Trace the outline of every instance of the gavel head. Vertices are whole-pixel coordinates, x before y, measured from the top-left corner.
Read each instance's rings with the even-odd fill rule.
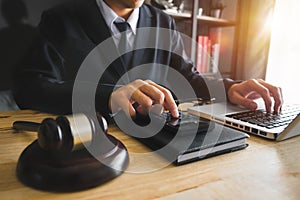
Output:
[[[38,130],[38,142],[40,147],[46,151],[54,153],[57,152],[61,152],[65,153],[77,150],[83,148],[87,145],[90,145],[95,138],[102,138],[98,136],[107,134],[107,122],[102,116],[98,114],[96,118],[81,113],[65,116],[60,116],[55,119],[49,118],[44,119],[41,124]]]

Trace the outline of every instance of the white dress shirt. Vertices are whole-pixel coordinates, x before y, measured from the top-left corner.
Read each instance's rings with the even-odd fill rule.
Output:
[[[101,12],[105,20],[105,21],[109,28],[116,44],[118,46],[120,40],[121,34],[120,36],[119,31],[114,23],[115,22],[125,22],[126,20],[123,18],[119,16],[102,0],[96,0],[96,1]],[[137,27],[137,25],[139,17],[139,8],[135,8],[127,20],[127,23],[128,23],[130,27],[130,31],[127,31],[127,35],[129,42],[130,47],[133,49],[134,43]]]

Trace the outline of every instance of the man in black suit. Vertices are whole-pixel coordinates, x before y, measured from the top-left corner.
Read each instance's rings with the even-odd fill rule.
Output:
[[[111,48],[99,50],[113,54],[118,53],[117,47],[123,38],[113,35],[119,32],[117,23],[126,21],[130,31],[126,32],[129,46],[134,50],[114,60],[107,68],[96,63],[94,65],[105,70],[101,77],[96,91],[95,100],[96,110],[108,117],[122,109],[130,116],[135,116],[136,112],[147,113],[154,104],[159,104],[169,110],[173,116],[178,117],[177,107],[170,91],[161,85],[162,79],[168,78],[169,70],[157,70],[160,65],[168,66],[183,75],[189,82],[197,96],[205,99],[215,97],[209,87],[219,88],[220,84],[225,90],[226,96],[230,102],[244,106],[254,111],[258,107],[253,100],[259,96],[264,99],[267,111],[271,111],[271,96],[275,101],[274,110],[278,111],[282,104],[282,97],[280,89],[261,80],[235,81],[229,79],[219,80],[205,80],[195,69],[193,65],[185,55],[181,37],[175,30],[174,20],[163,12],[148,5],[143,4],[145,0],[72,0],[43,13],[39,28],[41,35],[39,45],[18,73],[18,81],[15,91],[17,104],[21,107],[40,110],[55,113],[66,114],[72,112],[72,92],[75,81],[81,66],[90,53],[108,39],[113,38]],[[133,77],[119,84],[121,77],[136,66],[141,66],[150,63],[155,67],[147,67],[148,78],[135,72]],[[167,49],[152,48],[136,49],[136,45],[144,42],[146,48],[148,40],[158,44],[166,44]],[[168,29],[171,37],[165,38],[161,37],[161,32],[156,30],[148,34],[139,30],[146,27],[151,27],[157,29]],[[83,97],[85,91],[80,91]]]

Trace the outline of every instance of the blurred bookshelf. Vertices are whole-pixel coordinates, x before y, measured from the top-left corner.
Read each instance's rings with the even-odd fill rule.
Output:
[[[183,0],[183,9],[179,11],[177,8],[166,9],[163,11],[173,17],[176,21],[178,31],[188,36],[193,40],[189,41],[184,41],[185,43],[187,53],[191,58],[200,73],[207,74],[210,78],[217,71],[221,73],[223,77],[235,78],[235,72],[237,60],[237,49],[239,33],[238,29],[239,27],[240,5],[240,0]],[[220,16],[213,16],[212,11],[216,4],[221,2],[221,3],[226,6],[221,12]],[[199,40],[205,36],[205,42],[207,37],[210,43],[203,45],[210,49],[205,49]],[[206,63],[207,66],[198,66],[202,63]],[[205,56],[207,61],[202,62]],[[198,60],[202,58],[202,61]]]

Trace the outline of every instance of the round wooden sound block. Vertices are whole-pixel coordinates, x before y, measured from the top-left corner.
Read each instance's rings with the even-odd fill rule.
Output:
[[[122,174],[127,167],[129,162],[129,156],[126,148],[119,140],[108,134],[108,138],[115,146],[112,150],[104,154],[100,153],[94,157],[94,156],[90,154],[88,150],[84,148],[64,155],[55,156],[41,149],[37,141],[35,141],[26,148],[22,153],[19,158],[16,171],[18,179],[26,185],[41,190],[61,192],[69,192],[87,189],[103,184]]]

